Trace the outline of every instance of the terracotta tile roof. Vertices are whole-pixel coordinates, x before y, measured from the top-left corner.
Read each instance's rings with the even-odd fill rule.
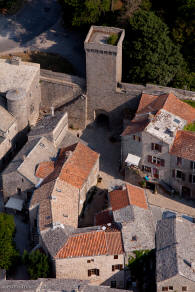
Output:
[[[170,153],[179,157],[190,160],[195,161],[195,132],[185,131],[177,131],[174,141],[174,142],[170,151]]]
[[[113,211],[118,210],[127,206],[130,204],[128,196],[127,189],[123,190],[114,190],[109,193],[110,203]]]
[[[195,120],[195,108],[194,108],[186,103],[183,102],[176,97],[173,93],[169,93],[163,108],[164,109],[170,112],[175,115],[176,115],[182,118],[188,122],[189,123],[190,123]]]
[[[140,112],[156,99],[158,96],[151,95],[142,93],[139,105],[137,111],[137,113]]]
[[[132,120],[130,123],[125,129],[121,135],[122,136],[124,136],[137,133],[140,132],[141,132],[146,128],[149,123],[149,121],[147,117],[142,117],[144,118],[136,119]]]
[[[103,211],[99,213],[98,212],[95,216],[95,225],[102,225],[113,222],[114,221],[112,211],[110,210],[106,210],[104,211]]]
[[[126,184],[126,186],[128,191],[128,195],[130,202],[131,205],[134,205],[144,209],[148,209],[148,205],[146,199],[145,191],[141,188],[130,184]]]
[[[54,168],[54,162],[52,161],[48,161],[46,162],[47,161],[43,162],[39,163],[39,164],[36,170],[36,176],[40,178],[46,178],[49,174],[53,172]]]
[[[63,166],[59,176],[60,179],[65,181],[70,184],[78,188],[81,188],[86,180],[91,171],[99,157],[99,154],[92,150],[88,147],[81,143],[78,143],[74,151]]]
[[[91,256],[106,255],[123,254],[123,247],[122,243],[121,232],[119,231],[112,232],[108,232],[101,230],[99,231],[94,231],[87,233],[83,233],[71,236],[68,240],[66,244],[60,249],[56,256],[58,258],[79,257],[83,256],[84,257]]]
[[[130,184],[126,184],[126,189],[124,190],[116,190],[112,191],[109,193],[110,203],[113,211],[121,209],[128,206],[129,205],[133,205],[137,206],[141,208],[148,209],[148,207],[144,190],[136,186]]]

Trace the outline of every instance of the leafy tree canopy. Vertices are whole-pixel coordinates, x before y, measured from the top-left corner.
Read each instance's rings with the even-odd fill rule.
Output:
[[[14,219],[12,215],[8,215],[4,213],[0,213],[0,268],[7,270],[9,270],[15,262],[19,256],[19,254],[16,250],[15,245],[13,241],[13,239],[15,231],[15,226]]]
[[[32,252],[28,254],[29,253],[25,250],[22,257],[23,262],[27,267],[27,269],[31,279],[46,278],[49,276],[50,270],[49,264],[49,260],[48,256],[38,250]]]
[[[72,26],[74,26],[78,27],[84,25],[97,23],[100,19],[101,15],[111,10],[111,0],[61,0],[62,4],[66,5],[65,6],[65,14],[68,18],[71,23]]]
[[[185,64],[178,46],[174,45],[169,36],[169,31],[167,25],[158,17],[154,13],[150,11],[139,10],[130,18],[128,26],[126,30],[126,37],[125,48],[129,69],[129,79],[131,82],[142,83],[151,82],[166,86],[173,80],[178,71],[184,70]]]

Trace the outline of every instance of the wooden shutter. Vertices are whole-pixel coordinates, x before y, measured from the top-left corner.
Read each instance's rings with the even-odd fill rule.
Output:
[[[133,136],[133,140],[136,140],[136,136],[134,134]]]
[[[192,183],[192,175],[189,175],[189,182]]]
[[[88,276],[91,276],[91,270],[88,270]]]
[[[122,270],[122,265],[119,265],[119,270]]]
[[[116,270],[115,269],[115,266],[113,264],[112,266],[112,271]]]
[[[175,170],[173,168],[172,173],[172,177],[175,177]]]
[[[148,155],[148,162],[152,163],[152,156]]]
[[[185,173],[182,172],[182,180],[185,181]]]
[[[163,159],[161,159],[161,166],[163,166],[164,168],[165,164],[165,160]]]
[[[99,276],[99,269],[96,269],[96,275]]]
[[[158,145],[158,148],[159,152],[162,152],[162,146],[160,145]]]
[[[151,143],[151,150],[154,150],[155,148],[155,147],[154,143]]]

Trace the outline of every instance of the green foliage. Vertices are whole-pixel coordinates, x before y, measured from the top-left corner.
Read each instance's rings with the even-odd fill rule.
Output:
[[[107,42],[108,44],[113,45],[117,45],[118,39],[118,34],[111,34],[108,39]]]
[[[195,108],[195,101],[193,100],[181,100],[184,102]]]
[[[133,251],[133,252],[135,256],[129,258],[128,267],[131,273],[132,278],[138,283],[138,291],[146,292],[151,292],[156,291],[155,282],[155,250],[135,250],[137,251]]]
[[[72,26],[79,27],[83,25],[95,24],[99,21],[100,17],[111,9],[111,0],[61,0],[60,2],[63,4],[64,8],[65,14],[68,18],[67,20],[70,22]]]
[[[38,250],[28,253],[25,249],[22,258],[23,263],[27,266],[27,269],[31,279],[46,278],[49,276],[50,270],[49,264],[49,260],[48,256]]]
[[[164,24],[160,18],[156,16],[153,12],[140,10],[141,11],[136,12],[132,18],[131,17],[127,29],[125,48],[126,52],[126,64],[128,61],[129,69],[129,82],[142,83],[150,82],[166,86],[173,80],[177,72],[185,68],[185,64],[178,47],[174,45],[169,36],[168,27]]]
[[[19,257],[19,254],[15,247],[14,241],[13,241],[15,230],[15,226],[14,219],[12,215],[8,215],[4,213],[0,213],[0,268],[7,270],[8,270],[15,264]]]
[[[18,0],[0,0],[0,8],[10,9],[17,1]]]
[[[187,124],[184,128],[184,130],[189,131],[195,131],[195,122],[193,123]]]

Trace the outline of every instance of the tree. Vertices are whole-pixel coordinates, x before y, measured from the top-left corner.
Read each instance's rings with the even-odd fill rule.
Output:
[[[50,270],[49,264],[49,260],[48,256],[38,250],[28,253],[25,249],[22,258],[23,262],[27,267],[27,269],[31,279],[46,278],[49,276]]]
[[[178,46],[174,45],[169,36],[168,28],[164,22],[152,12],[149,11],[139,10],[130,18],[128,28],[127,26],[126,33],[125,52],[126,58],[125,62],[128,63],[128,79],[132,82],[146,84],[144,83],[150,82],[166,86],[173,80],[177,72],[178,71],[185,70],[185,63],[181,54]]]
[[[14,219],[12,215],[8,215],[4,213],[0,213],[0,268],[7,270],[9,270],[15,263],[19,256],[19,254],[15,247],[15,245],[13,240],[15,231],[15,226]]]
[[[65,16],[67,21],[68,20],[71,24],[72,26],[81,27],[79,26],[93,24],[97,23],[102,15],[111,10],[111,0],[60,0],[64,7]]]

